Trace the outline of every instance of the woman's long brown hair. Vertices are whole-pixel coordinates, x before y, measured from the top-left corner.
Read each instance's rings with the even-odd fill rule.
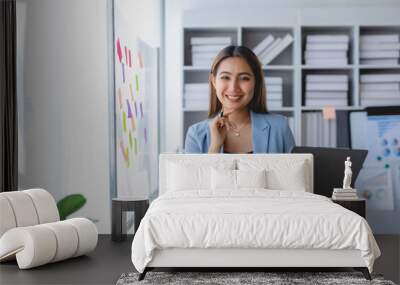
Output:
[[[214,60],[209,77],[209,88],[210,92],[209,97],[210,98],[209,103],[208,117],[210,118],[214,117],[221,111],[222,105],[218,98],[217,99],[216,91],[211,80],[216,77],[219,65],[224,59],[231,57],[238,57],[242,58],[247,62],[251,69],[255,77],[255,82],[254,95],[248,106],[249,110],[250,110],[256,113],[268,113],[266,103],[266,93],[263,70],[262,69],[261,64],[256,55],[252,51],[252,50],[244,46],[228,46],[221,50],[218,54]]]

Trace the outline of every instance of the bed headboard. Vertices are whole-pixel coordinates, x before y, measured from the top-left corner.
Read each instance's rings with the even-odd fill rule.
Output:
[[[164,154],[160,154],[159,163],[159,195],[160,195],[166,192],[167,175],[167,170],[169,162],[174,162],[178,163],[184,160],[188,160],[202,164],[207,164],[214,165],[221,161],[232,161],[237,166],[240,161],[250,160],[261,161],[265,161],[266,163],[277,164],[294,165],[298,163],[304,162],[305,168],[305,177],[307,184],[306,191],[313,193],[313,154],[175,154],[177,153],[170,154],[166,153]]]

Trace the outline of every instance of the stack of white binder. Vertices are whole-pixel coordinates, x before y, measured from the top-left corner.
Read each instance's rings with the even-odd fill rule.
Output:
[[[329,66],[338,66],[347,65],[348,61],[347,55],[349,44],[349,35],[330,35],[320,34],[318,35],[308,35],[306,38],[306,45],[304,55],[306,65]]]
[[[334,74],[330,75],[324,74],[310,74],[306,76],[306,80],[305,105],[312,107],[331,106],[340,107],[347,106],[348,79],[348,75],[338,75]]]
[[[336,147],[337,143],[337,123],[336,119],[324,119],[321,112],[303,112],[302,115],[302,144],[306,146],[319,147]]]
[[[396,105],[400,105],[400,74],[388,73],[384,74],[364,74],[360,76],[360,82],[361,106],[373,106]]]
[[[266,89],[267,108],[281,108],[283,105],[283,79],[280,77],[264,77]]]
[[[192,37],[190,41],[192,53],[192,66],[210,67],[215,57],[221,49],[232,44],[232,37]]]
[[[362,35],[360,43],[360,63],[363,64],[380,65],[396,65],[399,63],[400,51],[400,34],[383,34],[381,35]]]
[[[290,46],[294,39],[293,39],[292,35],[288,33],[283,37],[275,37],[271,34],[267,35],[258,45],[253,48],[253,52],[257,55],[261,63],[265,65],[269,64],[276,58],[289,46]]]
[[[332,199],[339,200],[357,200],[358,198],[356,189],[348,189],[334,188],[333,194],[332,195]]]
[[[202,110],[206,110],[208,107],[208,101],[209,88],[208,83],[186,83],[184,87],[184,104],[185,108],[189,109]]]

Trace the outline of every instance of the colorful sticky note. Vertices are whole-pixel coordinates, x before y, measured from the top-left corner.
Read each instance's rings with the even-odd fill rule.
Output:
[[[138,52],[139,62],[140,68],[143,68],[143,60],[142,56],[140,52]]]
[[[137,106],[136,100],[135,102],[134,100],[135,113],[136,119],[138,117]]]
[[[119,106],[121,110],[122,108],[122,91],[120,87],[118,89],[118,96]]]
[[[322,111],[323,115],[323,119],[328,120],[332,120],[336,119],[336,112],[335,107],[327,106],[325,107],[323,107]]]
[[[134,117],[132,115],[131,119],[132,131],[135,131],[136,129]]]
[[[119,144],[121,152],[125,159],[124,147],[123,143],[121,140]]]
[[[135,137],[134,140],[134,151],[137,156],[138,150],[137,140]]]
[[[123,83],[125,83],[125,67],[123,62],[122,64],[122,69]]]
[[[137,73],[135,76],[136,87],[136,91],[139,92],[139,79]]]
[[[126,46],[124,47],[125,53],[125,62],[128,66],[129,63],[128,60],[127,47]]]
[[[143,110],[142,103],[140,103],[140,108],[141,118],[145,117],[144,116]]]
[[[125,149],[122,141],[120,141],[120,147],[122,155],[125,161],[128,165],[129,168],[129,157],[127,152],[126,149]]]
[[[131,150],[133,146],[133,142],[131,132],[129,132],[129,143]]]
[[[132,117],[132,113],[129,101],[127,98],[126,101],[128,109],[128,118],[131,118]]]
[[[127,131],[126,120],[126,114],[124,110],[123,115],[123,131],[126,132]]]
[[[120,40],[118,36],[116,44],[117,54],[119,60],[122,64],[122,52],[120,42]]]
[[[130,165],[129,152],[128,146],[125,150],[125,158],[127,163],[127,167],[131,166]]]
[[[133,101],[134,100],[133,96],[133,92],[132,85],[130,82],[129,86],[131,99]]]

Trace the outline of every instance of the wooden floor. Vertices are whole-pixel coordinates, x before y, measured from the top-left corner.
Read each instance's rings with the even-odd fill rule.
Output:
[[[0,264],[0,285],[17,284],[115,284],[119,277],[122,273],[135,271],[130,258],[130,250],[132,237],[124,242],[118,243],[112,242],[109,235],[100,235],[98,245],[95,251],[88,255],[28,270],[19,270],[17,266],[16,262],[11,262]],[[389,235],[375,237],[382,252],[383,256],[376,261],[374,271],[378,273],[384,274],[385,278],[393,281],[398,284],[400,271],[400,236]]]
[[[83,256],[27,270],[19,270],[16,262],[0,263],[0,285],[17,284],[110,284],[115,284],[122,273],[134,271],[130,256],[132,238],[120,243],[112,242],[110,235],[100,235],[96,250],[91,253],[87,256]]]

